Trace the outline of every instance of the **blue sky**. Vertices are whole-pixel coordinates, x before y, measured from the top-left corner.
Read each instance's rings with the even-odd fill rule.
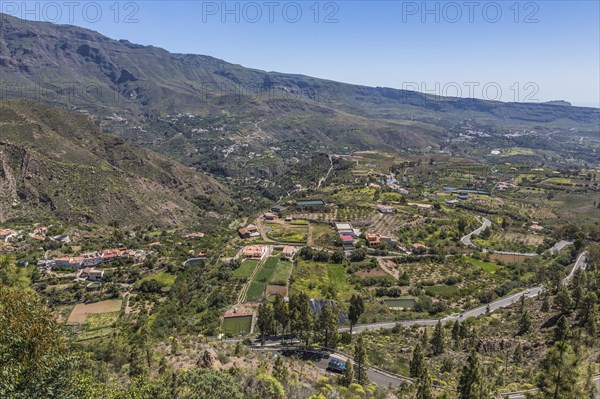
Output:
[[[94,3],[85,1],[74,6],[71,20],[68,9],[60,0],[61,23],[72,23],[95,30],[115,39],[127,39],[135,43],[156,45],[173,52],[204,54],[249,67],[273,71],[297,73],[357,84],[413,89],[439,94],[517,101],[543,101],[563,99],[582,106],[600,107],[600,1],[472,1],[441,2],[403,1],[297,1],[216,2],[196,1],[150,1],[120,2],[118,16],[113,1],[99,1],[100,16]],[[55,6],[49,6],[50,2],[3,2],[2,10],[17,16],[54,22],[58,19]],[[8,3],[13,3],[13,9],[6,9]]]

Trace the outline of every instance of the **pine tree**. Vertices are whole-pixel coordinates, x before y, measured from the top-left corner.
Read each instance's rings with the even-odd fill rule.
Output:
[[[455,320],[453,324],[453,327],[451,333],[452,338],[454,341],[458,341],[460,338],[460,324],[459,320]]]
[[[355,375],[353,364],[351,359],[347,359],[346,363],[346,367],[342,380],[342,384],[347,387],[351,385],[354,381]]]
[[[550,311],[550,303],[549,296],[547,295],[545,295],[542,303],[541,310],[542,312],[546,313]]]
[[[432,387],[432,383],[428,368],[424,364],[424,366],[417,378],[416,383],[417,387],[415,399],[433,399]]]
[[[424,359],[421,344],[418,342],[413,351],[412,357],[410,363],[410,376],[413,378],[417,378],[422,372],[425,366]]]
[[[572,349],[566,342],[561,341],[556,343],[548,351],[546,356],[541,363],[541,369],[538,378],[537,385],[539,389],[539,393],[538,397],[541,399],[565,399],[582,398],[585,396],[581,372],[579,362]]]
[[[289,372],[288,374],[288,369],[284,363],[282,356],[277,356],[274,363],[273,372],[273,377],[283,384],[287,384],[288,378]]]
[[[470,353],[467,360],[467,364],[464,366],[459,379],[458,388],[459,399],[474,399],[476,398],[475,394],[477,386],[481,384],[482,374],[477,352],[473,349]]]
[[[359,294],[353,294],[350,301],[350,305],[349,309],[348,316],[350,323],[350,334],[352,334],[353,327],[358,321],[360,317],[364,311],[364,302],[362,298]]]
[[[427,328],[424,328],[421,337],[421,344],[422,348],[427,348],[427,347],[429,343],[429,339],[428,332]]]
[[[432,353],[437,356],[444,352],[444,331],[440,320],[439,319],[431,339]]]
[[[290,323],[292,327],[292,331],[305,341],[305,346],[308,346],[310,342],[310,336],[313,319],[310,304],[310,299],[306,293],[302,292],[301,293],[291,296],[289,305],[290,313]]]
[[[561,287],[555,298],[555,303],[562,313],[565,314],[569,312],[573,306],[573,300],[569,291],[565,287]]]
[[[148,374],[148,369],[145,357],[144,351],[137,344],[131,348],[129,363],[129,375],[132,377],[146,377]]]
[[[326,348],[335,348],[337,343],[338,317],[339,313],[336,306],[325,305],[322,309],[321,313],[319,317],[319,321],[318,325],[321,333],[323,337],[323,343]]]
[[[354,359],[357,367],[357,377],[358,383],[364,386],[368,384],[369,380],[366,370],[368,361],[366,347],[362,333],[358,337],[355,347]]]
[[[265,336],[271,334],[273,327],[273,309],[270,303],[264,301],[259,305],[257,319],[257,325],[260,332],[261,345],[264,345],[265,341]]]
[[[521,344],[518,344],[513,354],[513,361],[516,365],[520,365],[523,361],[524,356],[524,352],[523,348]]]
[[[567,318],[563,315],[558,320],[554,330],[554,341],[557,342],[561,341],[565,341],[569,338],[570,334],[570,330]]]
[[[518,334],[520,335],[524,335],[530,332],[531,328],[531,322],[530,317],[528,311],[525,311],[522,315],[520,320],[519,321],[519,327]]]
[[[580,302],[580,307],[577,316],[583,325],[587,324],[592,317],[596,314],[598,309],[597,307],[598,299],[597,295],[593,292],[587,292],[583,297]]]
[[[281,334],[285,336],[286,329],[289,323],[289,316],[288,305],[285,301],[284,297],[280,294],[277,294],[273,303],[273,314],[275,323],[281,327]],[[275,332],[277,333],[277,329]]]
[[[599,329],[599,323],[598,316],[599,312],[597,304],[594,304],[591,311],[591,315],[588,319],[585,325],[586,331],[592,342],[598,337]]]

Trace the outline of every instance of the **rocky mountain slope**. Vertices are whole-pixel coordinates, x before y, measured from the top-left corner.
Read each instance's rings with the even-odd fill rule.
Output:
[[[101,133],[92,117],[67,112],[54,107],[28,101],[0,102],[0,222],[12,219],[48,216],[73,221],[102,223],[119,222],[123,224],[139,222],[172,225],[179,223],[197,223],[209,210],[218,210],[227,203],[227,191],[213,179],[146,149],[137,148],[114,136]]]

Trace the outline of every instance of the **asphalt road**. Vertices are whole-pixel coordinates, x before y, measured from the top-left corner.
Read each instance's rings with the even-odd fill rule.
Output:
[[[466,245],[469,246],[474,247],[476,246],[472,241],[471,237],[474,235],[478,235],[486,229],[486,228],[491,226],[491,222],[488,218],[482,217],[483,222],[481,226],[475,230],[461,238],[461,242]]]
[[[386,387],[388,386],[397,387],[404,381],[413,381],[410,379],[405,377],[392,375],[372,368],[367,368],[367,374],[371,382],[375,382],[379,387]],[[337,359],[345,362],[349,361],[346,355],[338,353],[333,353],[327,358],[321,358],[318,360],[314,358],[308,359],[312,361],[313,365],[323,370],[327,370],[329,362],[333,359]],[[283,349],[271,347],[259,347],[254,349],[255,351],[270,352],[276,355],[281,355]]]

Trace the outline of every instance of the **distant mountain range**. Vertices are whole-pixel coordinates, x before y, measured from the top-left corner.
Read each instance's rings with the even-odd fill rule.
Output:
[[[443,146],[452,135],[450,131],[460,123],[472,121],[493,131],[538,128],[590,135],[600,131],[600,109],[562,106],[551,103],[507,103],[460,98],[434,97],[411,91],[346,84],[304,76],[249,69],[207,56],[174,54],[156,47],[136,45],[124,40],[112,40],[96,32],[78,27],[26,21],[3,15],[0,30],[0,62],[3,99],[27,97],[99,116],[102,128],[180,159],[192,158],[201,145],[186,131],[163,122],[158,129],[156,122],[165,116],[188,113],[206,118],[228,118],[228,125],[220,131],[228,137],[254,137],[253,141],[264,141],[262,148],[291,140],[298,146],[319,143],[319,148],[329,150],[433,148]],[[211,130],[200,123],[195,131]]]
[[[199,224],[200,220],[208,220],[207,212],[227,205],[227,190],[213,179],[146,149],[137,148],[112,135],[101,134],[92,118],[63,111],[54,107],[28,101],[0,102],[0,222],[18,219],[39,221],[43,218],[53,218],[75,222],[107,224],[112,223],[150,225]]]

